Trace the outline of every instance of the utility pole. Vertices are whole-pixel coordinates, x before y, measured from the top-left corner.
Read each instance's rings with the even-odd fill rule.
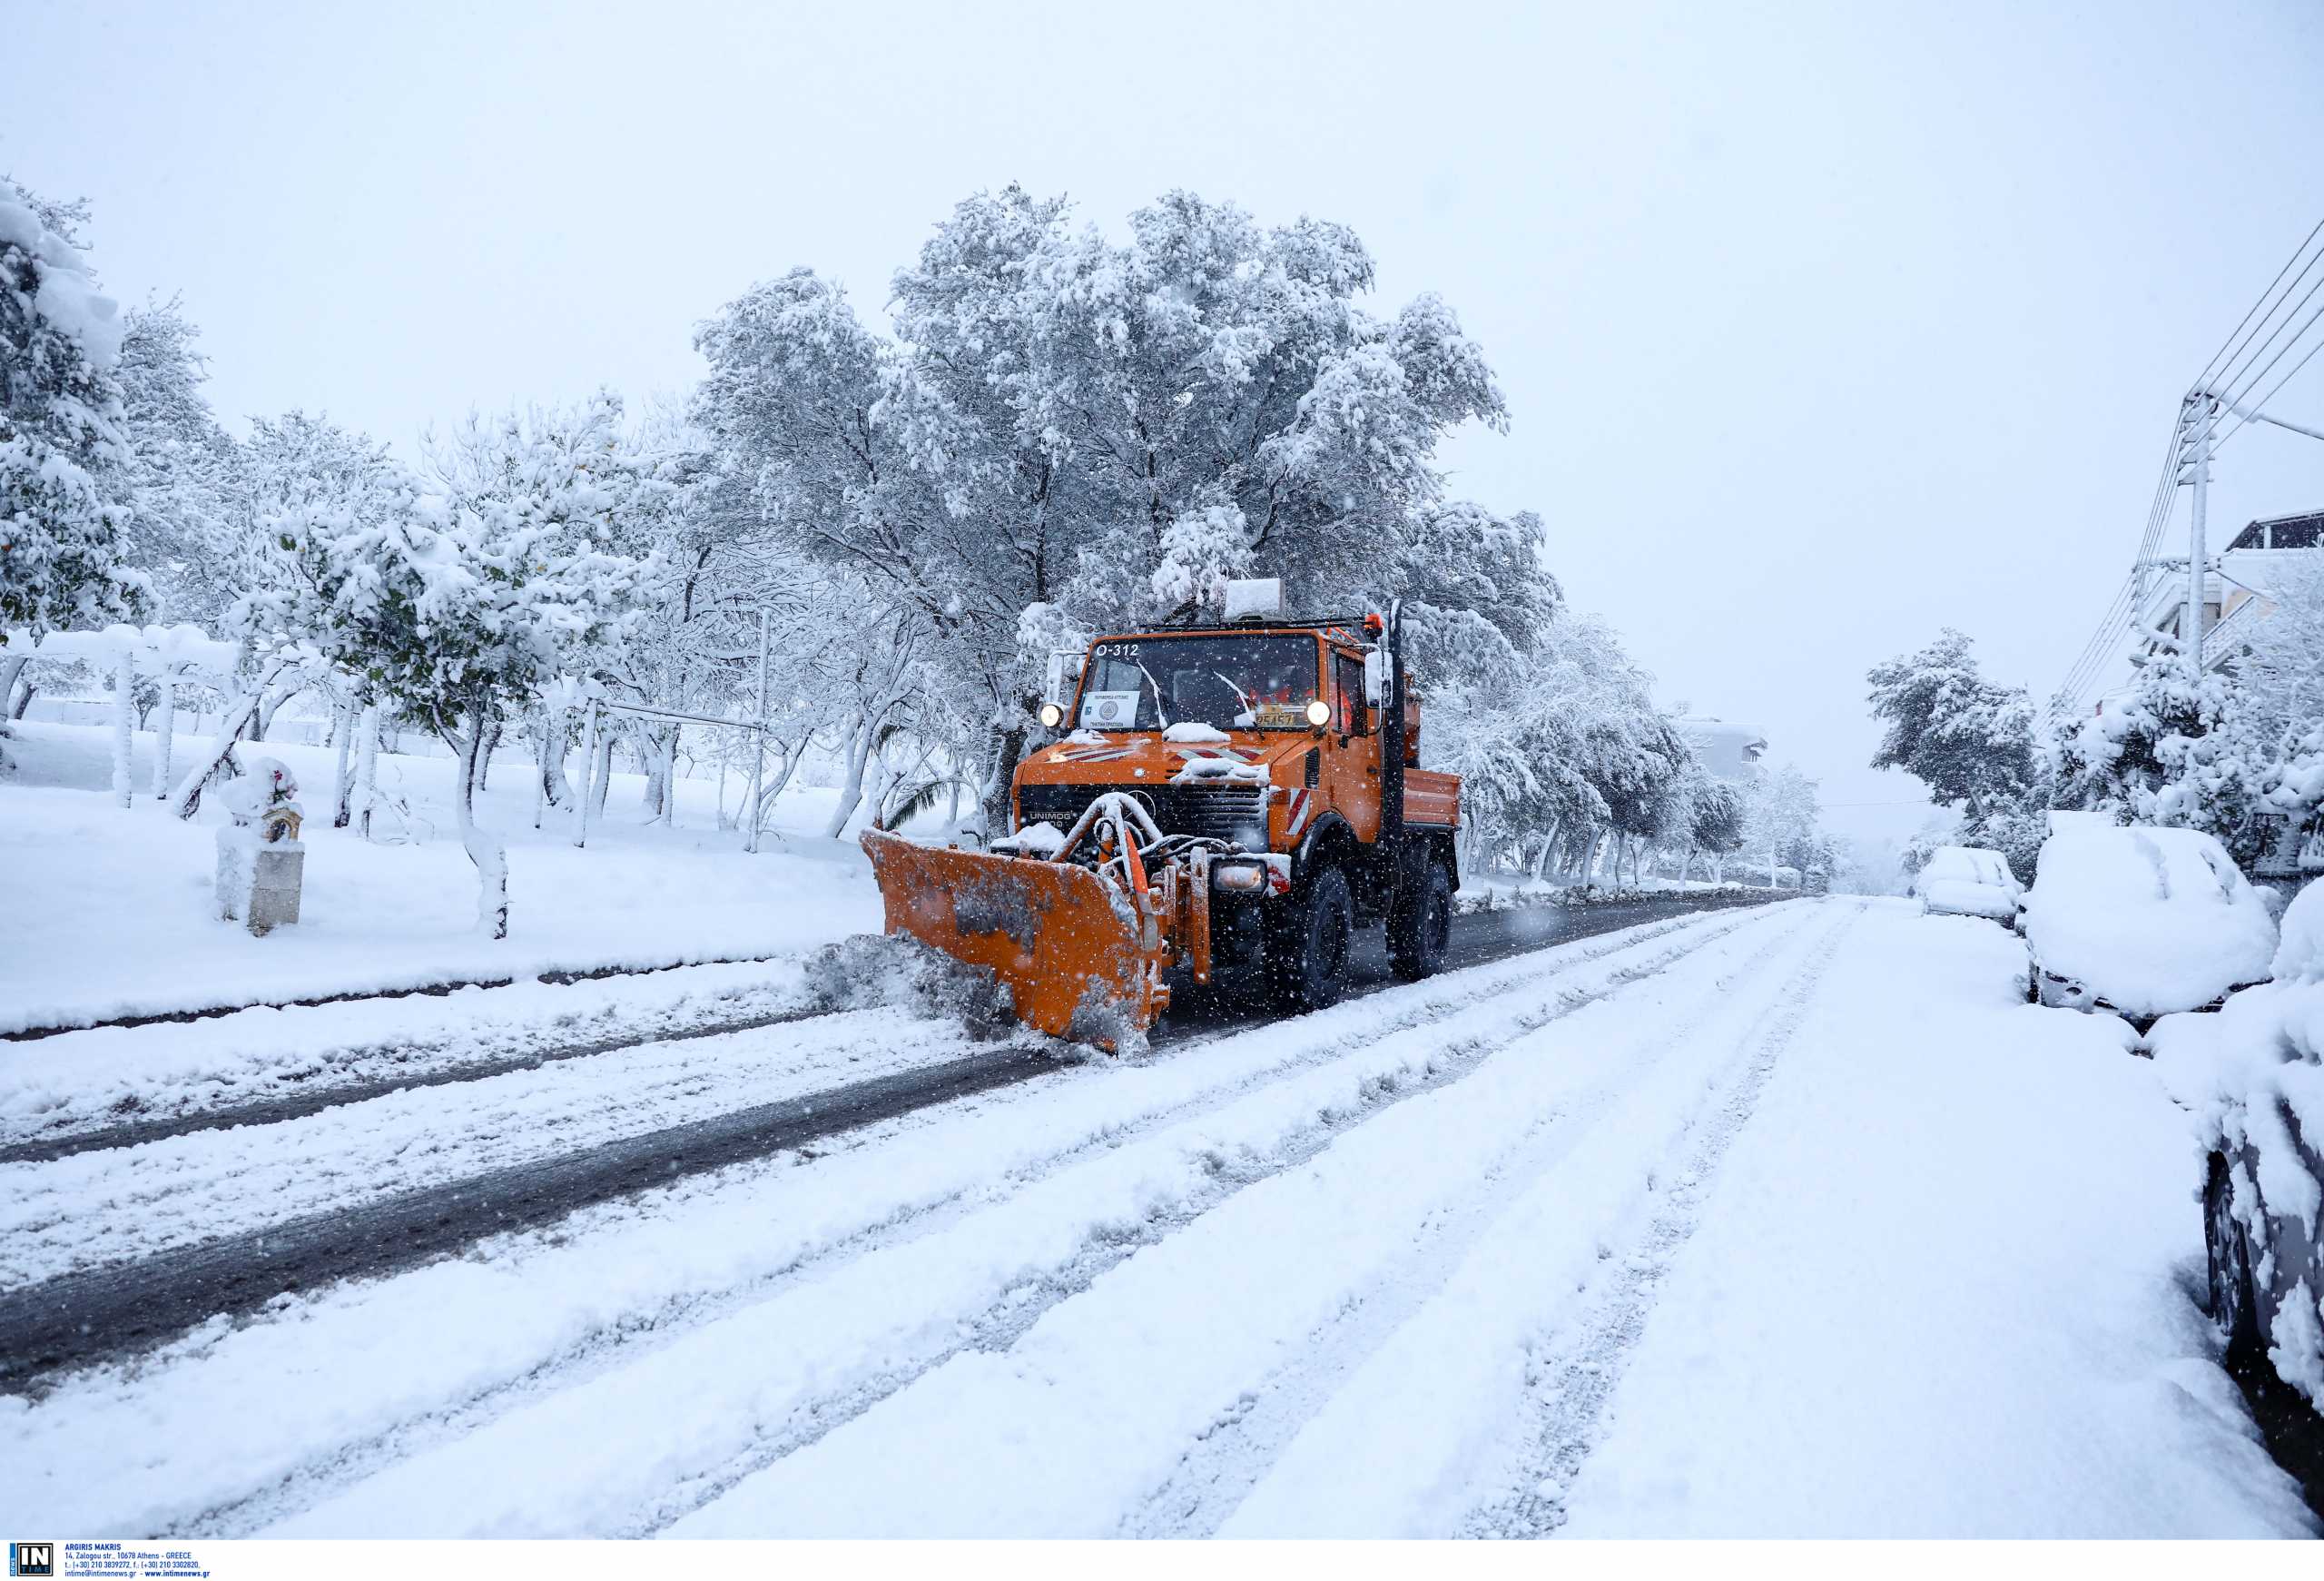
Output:
[[[2182,643],[2195,676],[2200,677],[2202,668],[2204,633],[2203,595],[2207,557],[2206,532],[2207,490],[2212,426],[2218,403],[2208,390],[2198,390],[2189,397],[2187,412],[2193,430],[2192,483],[2187,597],[2181,624]]]

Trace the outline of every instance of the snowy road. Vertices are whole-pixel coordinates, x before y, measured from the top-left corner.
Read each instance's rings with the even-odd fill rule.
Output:
[[[419,1266],[282,1295],[129,1360],[80,1367],[0,1403],[17,1451],[0,1468],[0,1500],[74,1530],[184,1535],[1529,1534],[1593,1532],[2261,1533],[2310,1529],[2296,1493],[2260,1451],[2185,1287],[2201,1245],[2181,1119],[2109,1023],[2016,1003],[2023,954],[2000,929],[1839,901],[1671,918],[1460,970],[1286,1023],[1199,1029],[1138,1062],[1059,1068],[517,1227]],[[469,1139],[519,1171],[801,1092],[767,1050],[824,1039],[816,1080],[945,1060],[946,1025],[883,1010],[511,1072],[260,1128],[179,1137],[143,1171],[107,1151],[15,1166],[0,1240],[5,1299],[71,1284],[71,1270],[148,1267],[231,1229],[261,1259],[267,1226],[364,1214],[372,1193],[460,1190]]]

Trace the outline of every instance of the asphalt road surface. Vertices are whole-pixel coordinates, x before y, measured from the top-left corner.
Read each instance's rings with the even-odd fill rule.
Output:
[[[344,1279],[377,1277],[458,1251],[488,1236],[537,1228],[588,1206],[1067,1068],[1053,1054],[1014,1045],[585,1148],[555,1158],[380,1199],[359,1210],[322,1214],[118,1265],[99,1267],[0,1296],[0,1388],[20,1389],[56,1369],[156,1345],[215,1315],[242,1315],[283,1294],[313,1290]],[[1695,912],[1764,902],[1721,897],[1522,909],[1456,916],[1446,966],[1453,970]],[[1193,997],[1177,1007],[1154,1042],[1157,1052],[1190,1039],[1206,1040],[1266,1019],[1246,1005]],[[1380,929],[1360,934],[1351,997],[1393,987]],[[277,1122],[311,1111],[311,1104],[281,1112],[231,1111],[169,1128]],[[130,1127],[76,1140],[63,1151],[80,1151],[152,1140]],[[523,1062],[608,1052],[593,1044]],[[495,1073],[467,1069],[458,1080]],[[369,1095],[341,1092],[334,1102]]]

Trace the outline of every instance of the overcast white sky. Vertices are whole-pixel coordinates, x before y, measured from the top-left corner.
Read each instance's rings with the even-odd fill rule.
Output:
[[[803,262],[847,282],[865,311],[952,201],[1008,181],[1071,195],[1105,226],[1174,185],[1236,201],[1267,221],[1310,213],[1352,224],[1379,261],[1383,311],[1423,289],[1442,292],[1490,353],[1514,409],[1511,435],[1466,434],[1451,448],[1456,489],[1499,509],[1541,510],[1568,594],[1615,620],[1670,699],[1766,728],[1774,752],[1817,776],[1845,832],[1911,830],[1915,783],[1871,772],[1862,672],[1952,623],[1973,634],[1993,671],[2047,694],[2083,642],[2133,550],[2181,392],[2324,210],[2324,8],[2312,4],[1551,6],[788,7],[775,5],[270,6],[29,1],[7,22],[0,64],[0,168],[49,195],[91,198],[95,262],[117,296],[180,291],[204,333],[222,414],[319,408],[408,448],[423,424],[519,400],[683,388],[696,373],[690,327],[753,282]],[[2324,444],[2255,429],[2221,458],[2213,521],[2324,504]],[[2324,358],[2279,403],[2324,422]]]

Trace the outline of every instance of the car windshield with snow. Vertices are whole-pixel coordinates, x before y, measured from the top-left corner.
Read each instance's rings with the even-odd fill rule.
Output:
[[[2014,922],[2018,912],[2021,888],[2002,855],[1987,849],[1955,845],[1936,848],[1914,882],[1913,892],[1920,900],[1924,913],[1985,917],[2007,923]]]
[[[2136,1020],[2214,1006],[2231,990],[2267,980],[2277,932],[2266,905],[2216,839],[2199,831],[2142,826],[2062,827],[2044,843],[2025,905],[2024,930],[2033,962],[2032,998],[2052,1006],[2114,1012]]]
[[[1320,649],[1312,635],[1151,637],[1101,642],[1092,649],[1076,723],[1087,730],[1154,730],[1199,723],[1221,730],[1309,728],[1308,705],[1318,697]]]

